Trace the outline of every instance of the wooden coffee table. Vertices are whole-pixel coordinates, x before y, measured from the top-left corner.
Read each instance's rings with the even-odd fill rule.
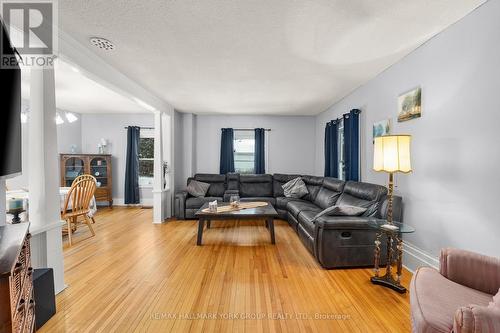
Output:
[[[274,223],[274,218],[278,217],[278,214],[273,206],[269,203],[265,206],[254,208],[250,208],[234,211],[214,213],[206,212],[202,211],[209,207],[207,202],[195,213],[195,217],[199,220],[198,228],[197,245],[202,245],[202,239],[205,222],[207,222],[207,228],[210,229],[211,220],[230,220],[253,219],[259,219],[264,220],[266,226],[269,230],[272,244],[275,244]],[[229,205],[229,203],[218,203],[219,207]]]

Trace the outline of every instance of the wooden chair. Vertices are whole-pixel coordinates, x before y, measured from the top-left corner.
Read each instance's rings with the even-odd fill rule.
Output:
[[[72,244],[72,223],[76,229],[79,217],[83,217],[83,223],[87,224],[93,236],[95,236],[95,233],[92,227],[88,214],[90,210],[89,208],[90,202],[95,193],[96,187],[96,181],[94,177],[89,175],[85,176],[90,176],[77,181],[73,183],[66,197],[62,217],[67,223],[68,239],[70,247]]]
[[[87,179],[91,179],[95,181],[96,181],[95,177],[89,174],[82,174],[78,176],[73,180],[72,185],[81,180]],[[94,225],[95,223],[95,221],[94,216],[89,216],[89,217]]]
[[[95,181],[96,181],[95,177],[89,174],[82,174],[78,176],[73,180],[72,185],[81,180],[87,179],[91,179]]]

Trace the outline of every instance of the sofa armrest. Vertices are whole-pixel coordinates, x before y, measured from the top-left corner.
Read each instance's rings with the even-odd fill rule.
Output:
[[[176,218],[181,219],[185,219],[185,205],[188,194],[188,192],[186,191],[180,191],[175,194],[174,209],[174,213]]]
[[[448,279],[465,286],[493,295],[497,293],[500,285],[500,259],[479,254],[463,250],[449,248],[441,249],[440,262],[440,273]]]
[[[239,190],[227,190],[224,192],[223,201],[225,202],[229,202],[232,195],[239,195]]]
[[[490,308],[485,306],[469,305],[469,306],[460,308],[455,312],[453,330],[454,333],[491,333],[500,332],[500,312],[498,309]]]
[[[393,196],[393,214],[392,212],[393,221],[402,222],[403,222],[403,210],[402,212],[403,206],[402,197],[398,196]],[[379,218],[383,219],[387,219],[388,201],[388,197],[386,196],[385,195],[379,203],[379,206],[376,215]]]
[[[316,220],[316,224],[318,228],[329,230],[327,229],[371,229],[367,222],[371,219],[369,217],[355,216],[322,216]]]

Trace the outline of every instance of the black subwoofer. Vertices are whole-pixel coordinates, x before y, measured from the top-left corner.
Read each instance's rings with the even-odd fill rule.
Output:
[[[33,275],[33,284],[35,303],[35,324],[37,330],[43,326],[56,312],[54,281],[53,270],[50,268],[45,268],[41,269],[35,269]]]

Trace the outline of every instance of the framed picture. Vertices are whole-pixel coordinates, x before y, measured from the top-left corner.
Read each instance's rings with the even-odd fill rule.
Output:
[[[421,87],[418,87],[405,93],[399,96],[398,101],[398,122],[402,122],[416,118],[421,117]]]
[[[378,137],[390,134],[390,119],[386,119],[381,121],[373,123],[373,138],[374,140],[377,136]]]

